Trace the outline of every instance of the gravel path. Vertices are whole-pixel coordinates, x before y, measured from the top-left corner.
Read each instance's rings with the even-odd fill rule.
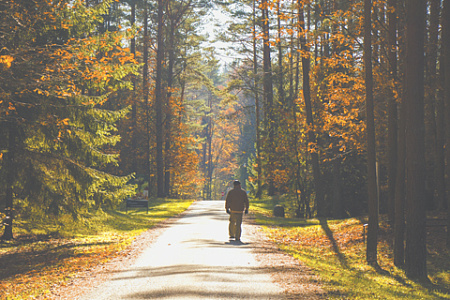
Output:
[[[228,216],[224,211],[224,201],[199,201],[194,203],[186,214],[181,218],[177,220],[159,236],[155,242],[145,249],[132,265],[120,270],[116,270],[110,279],[78,299],[230,299],[285,299],[284,289],[273,282],[267,267],[263,267],[256,259],[255,248],[258,244],[258,235],[252,234],[246,234],[246,226],[243,227],[242,243],[237,243],[228,239]]]

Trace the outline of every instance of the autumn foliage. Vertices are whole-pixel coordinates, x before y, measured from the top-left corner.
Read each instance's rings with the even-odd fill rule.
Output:
[[[448,152],[445,146],[449,141],[448,110],[448,46],[444,37],[448,32],[448,1],[397,0],[363,1],[266,0],[207,4],[202,0],[176,1],[68,1],[11,1],[0,3],[0,166],[1,204],[5,217],[5,238],[12,239],[13,215],[37,205],[51,215],[69,211],[75,218],[81,210],[116,206],[124,199],[148,190],[151,197],[219,199],[235,178],[255,197],[289,198],[289,214],[300,218],[325,217],[343,218],[365,214],[385,214],[396,231],[398,265],[404,263],[404,235],[408,236],[407,249],[421,249],[425,257],[425,210],[448,210]],[[231,53],[239,59],[226,65],[202,35],[208,8],[222,8],[230,18],[222,24],[216,38],[233,45]],[[411,193],[417,186],[420,196]],[[415,178],[418,182],[405,189]],[[420,228],[422,238],[415,237]]]

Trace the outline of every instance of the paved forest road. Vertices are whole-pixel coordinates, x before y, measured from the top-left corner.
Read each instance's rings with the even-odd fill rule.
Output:
[[[89,293],[80,298],[88,300],[97,299],[284,299],[282,289],[272,282],[270,276],[259,267],[252,252],[252,237],[246,236],[245,226],[243,224],[242,243],[237,243],[228,239],[228,216],[224,210],[224,201],[198,201],[193,204],[186,215],[178,220],[164,232],[158,238],[149,248],[145,250],[132,266],[113,275],[111,279]]]

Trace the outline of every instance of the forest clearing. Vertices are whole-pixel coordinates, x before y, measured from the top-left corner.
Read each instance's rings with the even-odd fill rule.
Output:
[[[253,201],[254,220],[278,246],[318,273],[331,297],[358,297],[351,290],[361,284],[364,297],[402,297],[408,291],[415,297],[448,298],[449,282],[450,208],[450,0],[364,0],[348,1],[326,0],[251,0],[237,1],[181,0],[4,0],[0,2],[0,180],[1,260],[12,256],[20,260],[6,260],[4,278],[26,282],[30,278],[65,264],[70,271],[79,254],[89,270],[91,262],[105,261],[127,250],[133,238],[158,222],[183,211],[192,200],[224,199],[234,180],[238,179]],[[123,205],[146,199],[155,210],[146,216]],[[271,212],[277,206],[285,211],[287,218],[273,218]],[[18,262],[31,253],[43,260]],[[375,282],[391,289],[363,289]],[[109,222],[116,217],[122,220],[117,228]],[[49,282],[58,282],[69,275],[65,273]],[[165,217],[152,214],[160,210]]]

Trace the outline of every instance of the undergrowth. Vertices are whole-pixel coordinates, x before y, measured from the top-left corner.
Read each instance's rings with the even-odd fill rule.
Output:
[[[313,270],[321,279],[329,299],[450,299],[450,252],[445,243],[445,227],[428,228],[428,272],[430,283],[422,283],[409,280],[405,275],[404,271],[394,266],[393,262],[392,231],[381,217],[378,245],[378,268],[370,267],[365,260],[365,240],[363,228],[364,219],[349,218],[340,220],[322,219],[311,219],[281,218],[272,217],[273,201],[258,201],[254,200],[251,209],[256,215],[256,222],[263,227],[265,232],[283,250],[304,263]]]

